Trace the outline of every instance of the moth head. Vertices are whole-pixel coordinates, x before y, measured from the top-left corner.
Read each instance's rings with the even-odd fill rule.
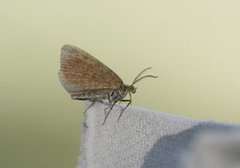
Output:
[[[132,85],[131,84],[128,88],[128,92],[130,92],[134,94],[135,92],[136,94],[136,89],[138,88],[136,88]]]
[[[136,89],[138,88],[136,88],[132,85],[123,85],[121,90],[123,90],[124,95],[128,94],[129,93],[136,93]]]

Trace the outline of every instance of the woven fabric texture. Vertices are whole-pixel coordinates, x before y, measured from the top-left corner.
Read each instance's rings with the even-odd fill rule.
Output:
[[[82,125],[81,140],[81,153],[79,159],[78,168],[181,168],[185,166],[182,160],[191,147],[191,145],[195,138],[203,132],[209,131],[214,132],[220,132],[224,133],[236,130],[240,130],[239,126],[230,124],[219,123],[211,121],[207,121],[195,120],[162,112],[131,106],[125,111],[118,122],[117,119],[124,105],[116,105],[113,109],[104,125],[103,124],[105,114],[103,109],[107,106],[97,102],[94,106],[89,109],[85,117]]]

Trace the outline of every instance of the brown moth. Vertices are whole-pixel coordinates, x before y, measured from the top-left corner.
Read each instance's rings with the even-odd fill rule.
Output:
[[[127,85],[123,83],[119,76],[113,72],[113,71],[98,60],[86,52],[74,46],[70,45],[64,45],[61,50],[61,55],[59,77],[60,81],[65,90],[70,94],[72,99],[77,100],[87,100],[92,102],[88,108],[86,108],[85,112],[96,102],[107,103],[103,100],[107,100],[109,102],[108,107],[104,108],[105,114],[105,118],[103,124],[105,123],[107,118],[115,104],[118,102],[124,101],[128,104],[122,109],[118,119],[119,120],[122,114],[126,108],[130,105],[132,101],[131,97],[131,93],[135,93],[136,89],[133,85],[142,79],[148,77],[155,78],[158,76],[149,75],[141,76],[144,72],[151,68],[146,68],[138,74],[131,85]],[[129,99],[123,99],[128,95],[129,95]],[[105,110],[109,109],[108,112]]]

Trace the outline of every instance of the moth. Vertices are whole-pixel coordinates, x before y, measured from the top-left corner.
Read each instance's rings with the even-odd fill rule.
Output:
[[[157,78],[157,76],[150,75],[146,75],[142,76],[144,72],[150,69],[150,67],[143,70],[139,73],[133,81],[131,85],[124,84],[120,77],[109,68],[101,62],[86,52],[79,48],[71,45],[64,45],[61,50],[60,69],[59,74],[59,78],[62,85],[65,89],[71,96],[72,100],[80,100],[84,101],[87,100],[92,103],[86,108],[84,113],[97,102],[105,103],[108,102],[107,107],[104,109],[105,113],[105,118],[103,124],[105,123],[112,109],[117,102],[127,102],[126,106],[121,110],[118,120],[119,120],[126,108],[131,104],[132,100],[131,94],[135,94],[137,88],[133,86],[141,80],[145,78]],[[124,98],[129,94],[129,100]]]

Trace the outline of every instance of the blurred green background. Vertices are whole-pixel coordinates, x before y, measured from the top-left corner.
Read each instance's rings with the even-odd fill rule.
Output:
[[[99,1],[62,0],[46,1],[24,0],[20,1],[8,0],[0,0],[0,119],[0,168],[72,168],[76,165],[79,152],[80,128],[83,106],[83,102],[73,101],[59,83],[57,73],[59,68],[60,50],[63,44],[73,44],[90,53],[110,67],[122,78],[125,83],[130,83],[141,70],[149,66],[154,67],[149,73],[159,75],[157,79],[144,80],[137,85],[138,89],[133,98],[135,105],[200,119],[208,119],[240,123],[240,46],[240,2],[233,0],[223,0],[181,1],[177,0],[167,1],[159,0],[139,1],[135,0],[109,1],[105,0]]]

